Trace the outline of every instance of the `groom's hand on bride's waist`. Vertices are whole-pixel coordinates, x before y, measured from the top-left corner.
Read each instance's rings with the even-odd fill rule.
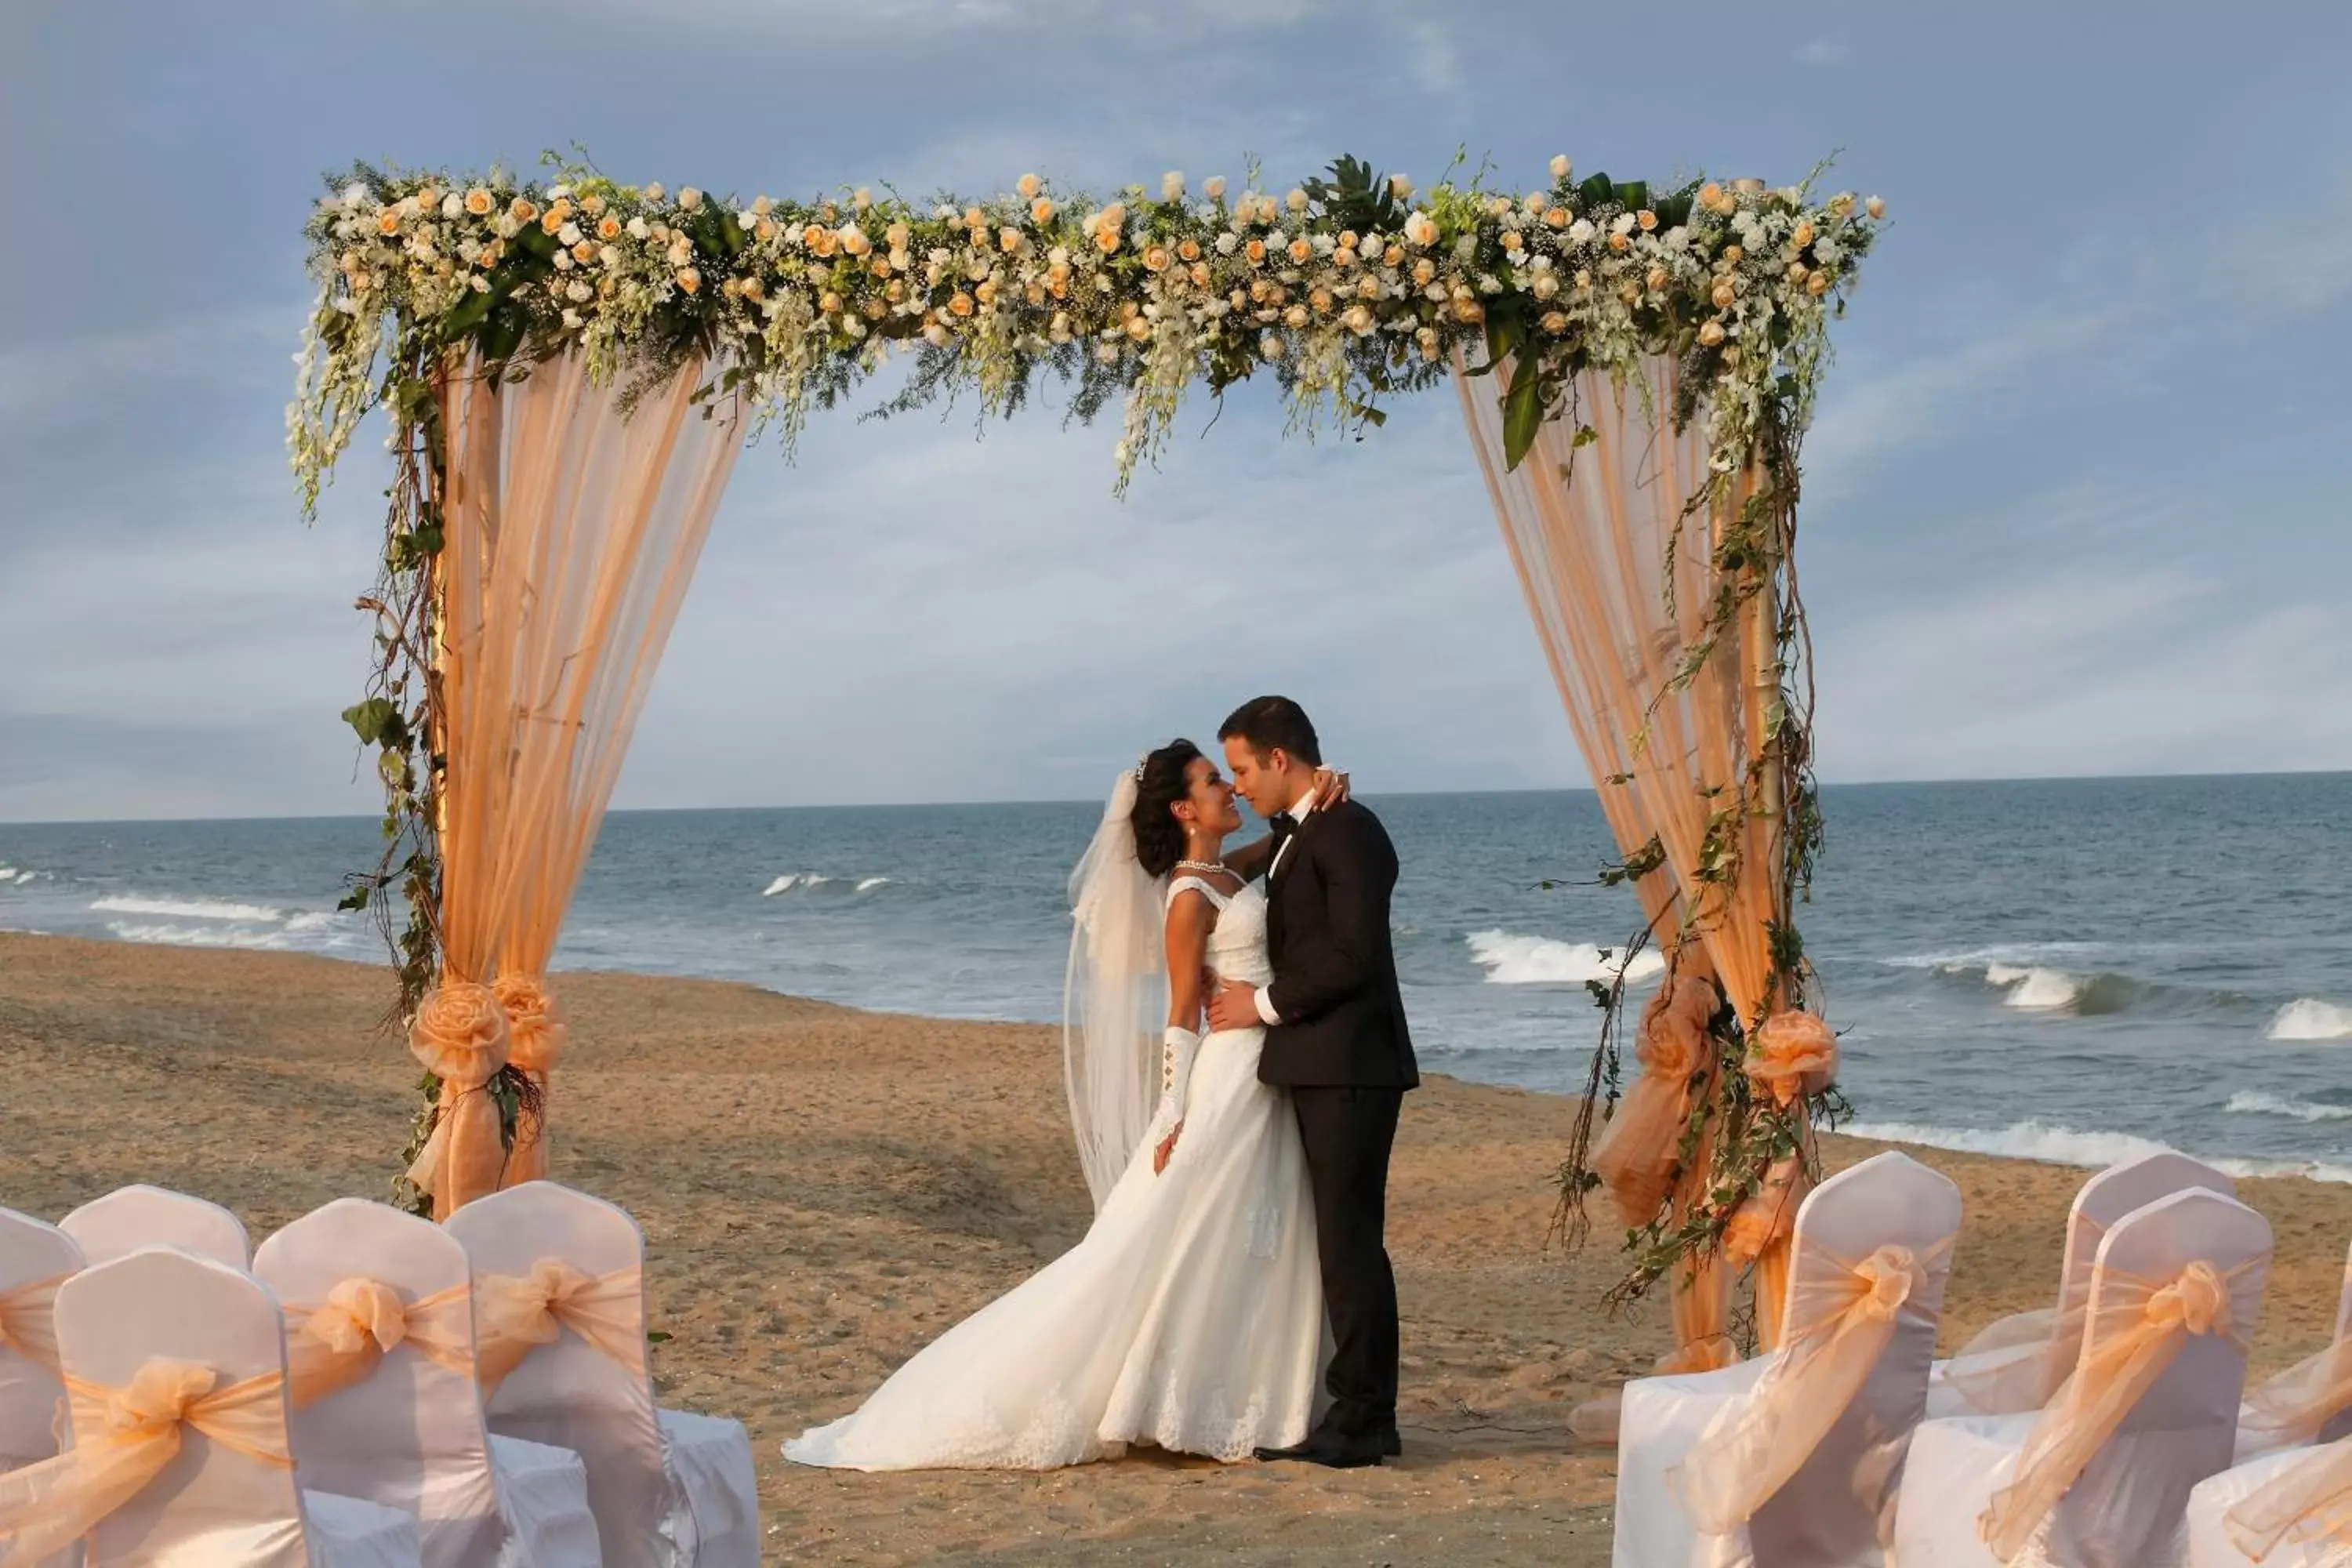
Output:
[[[1237,981],[1227,980],[1219,984],[1210,999],[1208,1013],[1212,1028],[1220,1031],[1244,1029],[1257,1026],[1262,1021],[1255,999],[1255,988]]]

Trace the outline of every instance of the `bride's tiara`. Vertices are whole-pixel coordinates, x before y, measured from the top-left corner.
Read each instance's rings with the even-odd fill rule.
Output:
[[[1143,782],[1149,757],[1149,752],[1139,758],[1133,772],[1133,777],[1139,784]]]

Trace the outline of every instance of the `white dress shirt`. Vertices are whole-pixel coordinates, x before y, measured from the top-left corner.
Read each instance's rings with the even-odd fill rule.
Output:
[[[1268,867],[1267,877],[1269,887],[1275,871],[1296,840],[1297,829],[1302,826],[1312,808],[1317,795],[1317,789],[1311,778],[1304,793],[1279,815],[1290,816],[1295,825],[1293,832],[1277,851]],[[1256,988],[1254,996],[1255,1010],[1263,1022],[1269,1026],[1278,1026],[1282,1021],[1271,1002],[1270,986]]]

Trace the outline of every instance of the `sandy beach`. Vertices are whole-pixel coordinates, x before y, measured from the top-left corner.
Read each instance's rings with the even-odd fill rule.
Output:
[[[1576,1258],[1546,1251],[1550,1185],[1573,1108],[1567,1100],[1434,1078],[1407,1103],[1391,1192],[1391,1236],[1404,1313],[1403,1462],[1350,1474],[1142,1457],[1052,1474],[852,1475],[794,1469],[777,1456],[782,1438],[845,1411],[919,1344],[1055,1256],[1082,1234],[1090,1210],[1067,1139],[1055,1030],[861,1013],[733,984],[609,974],[560,976],[572,1041],[555,1089],[554,1176],[630,1208],[648,1236],[663,1400],[744,1420],[759,1461],[771,1563],[1606,1563],[1612,1457],[1575,1446],[1566,1426],[1574,1402],[1648,1365],[1664,1342],[1663,1305],[1612,1321],[1596,1305],[1617,1261],[1605,1239]],[[174,1185],[227,1204],[258,1237],[332,1196],[383,1196],[412,1108],[416,1068],[379,1024],[391,994],[383,969],[272,953],[154,948],[0,933],[0,1204],[49,1218],[127,1181]],[[1963,1186],[1969,1207],[1945,1322],[1948,1346],[2000,1313],[2043,1303],[2054,1279],[2063,1210],[2080,1171],[1922,1150]],[[2352,1223],[2352,1187],[2280,1178],[2241,1184],[2277,1230],[2277,1262],[2254,1349],[2259,1370],[2315,1350],[2329,1331]],[[1827,1157],[1842,1166],[1879,1146],[1832,1139]]]

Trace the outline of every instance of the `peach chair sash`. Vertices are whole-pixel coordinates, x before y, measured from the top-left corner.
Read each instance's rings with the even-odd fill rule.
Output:
[[[2233,1542],[2249,1557],[2260,1563],[2284,1543],[2352,1549],[2352,1436],[2322,1447],[2233,1506],[2225,1516],[2224,1526]]]
[[[1996,1492],[1979,1521],[1979,1534],[2004,1563],[2015,1560],[2098,1451],[2188,1343],[2200,1336],[2219,1336],[2244,1344],[2242,1331],[2233,1319],[2232,1285],[2242,1276],[2267,1266],[2267,1257],[2223,1272],[2203,1259],[2189,1262],[2169,1279],[2147,1279],[2102,1265],[2097,1279],[2094,1318],[2076,1367],[2045,1408],[2020,1452],[2010,1483]]]
[[[1671,1479],[1693,1523],[1706,1535],[1726,1536],[1744,1525],[1801,1469],[1846,1410],[1886,1349],[1905,1315],[1920,1316],[1930,1266],[1950,1250],[1948,1239],[1921,1253],[1907,1246],[1882,1246],[1857,1262],[1822,1253],[1792,1280],[1786,1334],[1752,1388],[1717,1415]]]
[[[2065,1304],[2005,1315],[1978,1332],[1945,1366],[1944,1381],[1975,1410],[1988,1414],[2012,1414],[2042,1409],[2063,1382],[2080,1350],[2088,1289],[2065,1293]],[[2076,1212],[2069,1222],[2082,1233],[2077,1245],[2094,1258],[2107,1229],[2088,1214]]]
[[[53,1458],[0,1476],[0,1557],[34,1563],[66,1549],[152,1482],[180,1451],[184,1428],[193,1427],[210,1440],[261,1463],[290,1470],[294,1462],[287,1448],[283,1417],[285,1376],[273,1372],[220,1388],[213,1367],[161,1357],[144,1362],[128,1384],[118,1388],[66,1379],[75,1417],[76,1446]]]
[[[484,1276],[476,1281],[477,1373],[485,1393],[491,1393],[538,1346],[554,1343],[566,1328],[616,1363],[641,1374],[649,1369],[642,1327],[643,1276],[639,1267],[594,1277],[561,1259],[544,1258],[536,1263],[528,1276]]]
[[[0,1291],[0,1344],[54,1374],[59,1370],[59,1359],[54,1324],[54,1306],[58,1289],[70,1275],[60,1274]]]
[[[404,1344],[460,1375],[474,1375],[471,1289],[461,1285],[405,1304],[393,1288],[374,1279],[356,1277],[338,1284],[320,1305],[287,1305],[289,1384],[292,1404],[301,1408],[364,1380],[384,1355]]]

